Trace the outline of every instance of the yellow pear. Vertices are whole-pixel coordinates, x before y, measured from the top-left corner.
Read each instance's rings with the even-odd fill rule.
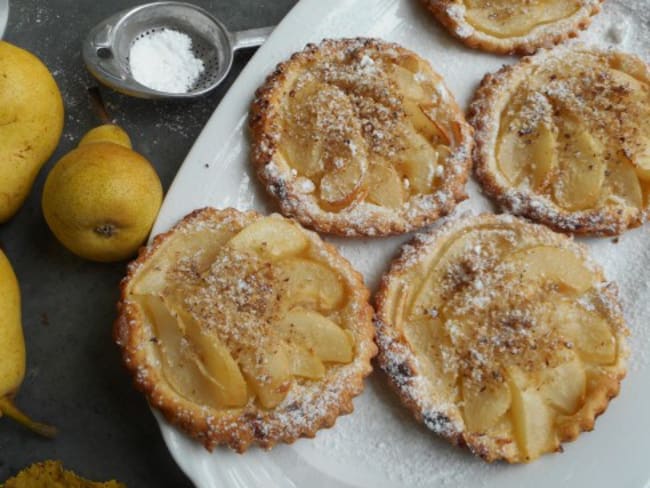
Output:
[[[122,128],[117,125],[109,123],[106,123],[87,132],[83,137],[79,143],[79,146],[92,143],[101,142],[110,142],[118,144],[130,149],[133,147],[129,136]]]
[[[17,409],[12,400],[23,380],[25,372],[26,356],[21,320],[21,303],[18,282],[10,263],[4,253],[0,249],[0,416],[5,415],[24,425],[28,428],[47,437],[53,437],[57,431],[52,427],[34,422]]]
[[[0,223],[7,221],[16,213],[25,200],[41,167],[50,157],[58,144],[63,129],[64,117],[63,101],[55,81],[45,65],[31,53],[6,42],[0,41]]]
[[[86,259],[103,262],[119,261],[131,257],[147,238],[161,205],[163,193],[160,179],[149,161],[132,149],[128,135],[118,126],[107,124],[90,131],[81,141],[78,147],[59,160],[49,174],[44,187],[42,206],[45,219],[57,239],[72,252]]]

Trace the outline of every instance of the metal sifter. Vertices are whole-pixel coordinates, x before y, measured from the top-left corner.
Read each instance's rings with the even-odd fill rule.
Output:
[[[197,6],[183,2],[163,1],[143,5],[120,12],[106,19],[91,30],[83,44],[83,59],[89,71],[102,83],[120,92],[137,97],[154,99],[167,98],[192,98],[205,94],[219,85],[227,75],[231,68],[234,52],[239,49],[258,46],[264,43],[273,28],[269,27],[236,32],[230,32],[221,21],[205,10]],[[204,62],[204,71],[193,87],[186,93],[174,93],[162,92],[143,85],[136,81],[131,74],[129,59],[130,48],[135,41],[163,29],[175,30],[186,34],[191,38],[193,54]]]

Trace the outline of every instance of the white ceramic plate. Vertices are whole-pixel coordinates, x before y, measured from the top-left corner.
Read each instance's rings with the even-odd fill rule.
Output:
[[[0,0],[0,39],[2,39],[8,21],[9,9],[9,0]]]
[[[549,455],[531,465],[509,466],[502,464],[487,465],[461,449],[452,448],[415,422],[386,389],[379,374],[368,379],[365,393],[355,400],[355,413],[339,419],[333,429],[321,431],[314,440],[301,440],[290,446],[282,445],[268,452],[253,448],[243,456],[222,448],[210,453],[158,417],[164,438],[177,463],[200,488],[345,487],[415,487],[463,486],[536,487],[549,486],[650,488],[650,357],[650,334],[645,319],[650,316],[650,280],[637,279],[650,266],[650,226],[626,234],[616,246],[610,239],[590,242],[593,255],[603,264],[609,277],[619,281],[633,335],[635,355],[620,397],[613,401],[593,433],[583,434],[577,441],[566,446],[565,454]],[[400,43],[430,60],[435,68],[442,73],[461,104],[466,105],[477,83],[485,73],[513,60],[468,50],[440,29],[416,0],[301,0],[247,66],[208,123],[187,158],[166,198],[153,233],[165,231],[190,210],[208,205],[272,211],[248,163],[247,111],[254,92],[275,65],[309,42],[317,42],[324,37],[375,36]],[[644,19],[631,14],[628,0],[610,0],[587,37],[601,44],[611,40],[647,56]],[[348,241],[332,239],[363,274],[371,289],[405,237],[398,238]],[[459,211],[492,209],[470,182],[471,199],[463,204]]]

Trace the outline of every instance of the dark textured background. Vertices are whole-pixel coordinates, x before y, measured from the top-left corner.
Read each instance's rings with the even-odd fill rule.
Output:
[[[87,31],[104,18],[122,9],[145,2],[122,0],[11,0],[11,13],[4,39],[31,51],[41,58],[53,73],[63,94],[66,110],[64,133],[55,155],[43,168],[25,205],[11,221],[0,226],[0,244],[10,258],[20,282],[23,300],[23,320],[28,356],[28,372],[16,402],[36,419],[53,422],[61,431],[54,441],[40,439],[6,419],[0,419],[0,482],[32,462],[47,459],[61,459],[66,466],[92,479],[105,480],[113,477],[126,483],[130,487],[182,488],[192,486],[176,466],[168,453],[144,398],[132,388],[111,338],[118,284],[125,270],[125,263],[106,265],[83,261],[66,251],[51,234],[42,217],[40,202],[44,180],[52,165],[75,145],[86,131],[99,123],[89,105],[85,90],[96,83],[85,71],[80,54],[80,44]],[[205,98],[190,103],[141,101],[102,89],[111,114],[131,135],[135,148],[153,162],[166,190],[192,144],[210,115],[251,54],[246,52],[237,54],[231,75],[221,87]],[[192,0],[220,17],[231,30],[258,27],[279,22],[296,0]]]

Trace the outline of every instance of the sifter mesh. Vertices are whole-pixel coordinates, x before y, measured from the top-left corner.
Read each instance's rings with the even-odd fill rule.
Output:
[[[194,56],[203,62],[204,70],[193,86],[190,91],[195,91],[204,89],[213,85],[219,81],[219,50],[213,45],[212,45],[201,36],[197,34],[172,25],[164,25],[166,26],[153,27],[139,34],[130,42],[129,51],[135,42],[156,32],[167,30],[173,30],[185,33],[192,39],[192,51]],[[130,73],[130,61],[128,55],[126,57],[126,64]]]
[[[188,94],[205,90],[214,86],[224,78],[232,62],[232,49],[228,32],[216,19],[188,4],[168,2],[156,4],[156,8],[142,8],[134,12],[115,26],[112,50],[112,55],[124,72],[131,74],[129,59],[130,48],[138,40],[163,30],[174,30],[188,35],[192,41],[192,50],[194,55],[203,62],[204,70]]]

